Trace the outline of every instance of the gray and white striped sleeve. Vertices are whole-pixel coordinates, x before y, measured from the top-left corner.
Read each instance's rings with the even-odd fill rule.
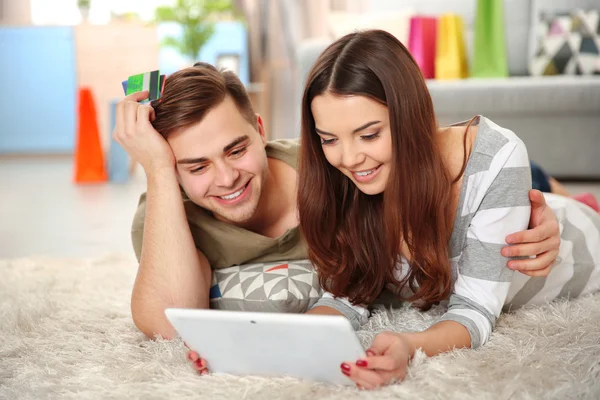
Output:
[[[314,304],[312,308],[323,306],[332,308],[343,314],[351,323],[354,329],[357,330],[368,320],[370,313],[368,309],[364,307],[351,304],[346,298],[335,298],[330,292],[324,292],[321,298]]]
[[[440,321],[449,320],[457,322],[466,327],[470,335],[472,348],[476,348],[486,343],[494,327],[506,299],[514,272],[506,266],[508,259],[501,255],[501,249],[506,245],[505,238],[509,234],[526,229],[529,222],[531,206],[528,195],[531,185],[531,176],[529,160],[525,146],[519,139],[515,138],[504,145],[493,158],[488,169],[468,178],[473,180],[473,184],[469,181],[468,189],[471,193],[466,198],[477,198],[481,201],[467,201],[459,211],[464,215],[474,214],[467,230],[466,239],[458,264],[457,278],[450,298],[448,311],[441,317]]]

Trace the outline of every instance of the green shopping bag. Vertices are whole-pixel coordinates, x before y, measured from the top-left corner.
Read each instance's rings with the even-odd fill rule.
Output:
[[[477,5],[474,36],[474,49],[471,76],[480,78],[487,77],[504,77],[508,76],[508,70],[507,53],[505,37],[504,20],[503,0],[477,0]]]

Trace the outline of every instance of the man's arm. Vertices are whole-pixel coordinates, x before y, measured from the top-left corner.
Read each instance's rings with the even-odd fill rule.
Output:
[[[153,108],[138,102],[148,97],[148,91],[131,94],[118,103],[116,109],[116,125],[113,135],[116,141],[143,167],[147,177],[147,186],[143,234],[138,271],[132,294],[131,304],[132,316],[135,324],[148,338],[157,334],[170,339],[176,333],[164,315],[164,310],[169,307],[192,308],[207,308],[209,303],[209,286],[211,282],[211,269],[205,256],[197,251],[187,220],[176,173],[175,158],[168,143],[154,128],[151,123],[155,116]]]
[[[558,222],[556,216],[551,208],[546,203],[543,194],[537,190],[530,190],[529,195],[531,206],[531,213],[529,226],[528,230],[518,232],[507,236],[506,242],[510,244],[502,249],[502,255],[506,257],[527,257],[535,256],[535,258],[516,260],[512,260],[508,262],[508,267],[529,276],[547,276],[550,272],[553,265],[559,253],[560,243],[560,231]]]
[[[148,173],[148,188],[146,198],[146,209],[142,249],[139,268],[133,290],[131,302],[131,309],[134,322],[139,329],[150,338],[157,334],[171,339],[176,332],[165,317],[164,310],[169,307],[190,308],[209,308],[209,290],[211,282],[211,270],[208,260],[196,247],[188,224],[181,194],[175,174],[175,170],[172,168]]]

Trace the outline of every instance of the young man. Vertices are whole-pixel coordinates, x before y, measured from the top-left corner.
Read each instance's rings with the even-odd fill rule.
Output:
[[[147,191],[142,197],[132,226],[132,237],[139,267],[133,290],[131,307],[134,323],[147,336],[173,337],[175,333],[163,314],[167,307],[208,308],[212,269],[254,262],[307,259],[306,249],[299,230],[296,206],[296,157],[299,144],[294,141],[267,141],[262,119],[254,111],[242,84],[233,73],[219,71],[206,63],[198,63],[193,67],[177,72],[167,79],[163,96],[153,107],[137,103],[147,97],[147,92],[132,94],[117,104],[117,124],[113,135],[135,161],[140,163],[147,175]],[[507,237],[507,243],[521,243],[503,250],[503,256],[538,256],[534,259],[509,261],[509,267],[533,276],[546,276],[558,253],[559,241],[557,219],[546,205],[540,192],[532,191],[530,197],[532,201],[531,230],[517,233]],[[309,313],[342,314],[337,309],[316,306]]]

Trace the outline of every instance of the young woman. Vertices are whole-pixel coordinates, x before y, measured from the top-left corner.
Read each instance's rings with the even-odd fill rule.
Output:
[[[587,206],[567,197],[548,194],[545,200],[555,209],[561,228],[561,245],[558,259],[548,277],[533,278],[507,268],[501,248],[506,234],[527,228],[530,212],[531,171],[526,147],[515,134],[482,116],[444,128],[437,125],[431,98],[421,72],[405,47],[391,35],[383,31],[366,31],[347,35],[334,43],[322,53],[311,71],[303,97],[302,142],[299,159],[299,203],[300,225],[308,245],[309,257],[319,272],[321,284],[331,294],[317,303],[316,307],[328,307],[355,320],[364,321],[368,315],[366,308],[387,287],[424,309],[448,299],[448,310],[439,321],[421,333],[383,333],[376,337],[366,359],[342,364],[342,371],[363,387],[370,388],[403,378],[407,364],[418,347],[431,356],[458,347],[479,347],[487,341],[501,310],[589,293],[600,288],[600,216]]]

